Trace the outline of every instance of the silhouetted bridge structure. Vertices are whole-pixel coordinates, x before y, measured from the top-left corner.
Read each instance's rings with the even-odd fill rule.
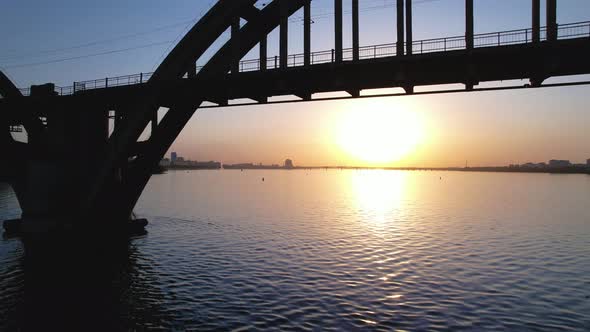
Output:
[[[540,27],[540,0],[532,0],[531,28],[474,35],[473,0],[465,0],[465,36],[414,41],[412,34],[412,0],[397,0],[397,43],[361,47],[359,41],[359,0],[352,0],[352,48],[343,48],[342,0],[334,0],[335,34],[334,49],[311,53],[311,0],[273,0],[261,10],[254,6],[257,0],[219,0],[174,48],[155,72],[77,82],[68,87],[38,86],[19,90],[4,75],[0,75],[0,124],[6,129],[0,139],[3,152],[16,162],[2,165],[0,175],[13,186],[22,207],[22,223],[13,223],[26,233],[68,226],[125,225],[152,172],[197,108],[229,106],[232,100],[250,99],[246,104],[271,103],[270,97],[291,95],[302,101],[312,101],[314,93],[346,91],[351,98],[363,97],[361,90],[400,87],[407,93],[439,93],[438,89],[416,92],[415,87],[462,83],[463,88],[448,91],[477,91],[481,82],[527,79],[527,83],[507,88],[544,87],[543,81],[551,77],[590,74],[590,21],[558,25],[556,19],[556,0],[546,0],[546,27]],[[288,55],[288,18],[303,7],[303,54]],[[195,64],[226,29],[231,29],[231,38],[200,68]],[[272,57],[267,56],[267,35],[277,27],[280,32],[279,55]],[[21,130],[21,125],[27,131],[28,143],[20,143],[13,140],[10,132]],[[242,60],[257,44],[260,50],[260,59]],[[149,140],[138,141],[146,128],[151,128]],[[114,131],[109,135],[108,118],[114,118]],[[159,121],[158,111],[162,106],[169,109]],[[588,84],[582,80],[560,85]]]

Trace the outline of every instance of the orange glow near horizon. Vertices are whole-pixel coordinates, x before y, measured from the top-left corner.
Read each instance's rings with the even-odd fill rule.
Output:
[[[385,166],[407,158],[415,151],[417,147],[424,139],[426,135],[423,121],[416,112],[411,109],[407,104],[398,102],[394,103],[385,99],[376,99],[372,100],[364,100],[349,107],[339,117],[339,122],[336,126],[335,139],[336,144],[347,158],[356,163],[372,166]]]

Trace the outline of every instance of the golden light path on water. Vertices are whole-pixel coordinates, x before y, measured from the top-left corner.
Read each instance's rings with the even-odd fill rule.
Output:
[[[408,173],[401,171],[373,170],[365,170],[356,172],[350,176],[352,194],[358,207],[361,211],[362,215],[366,217],[366,222],[381,223],[388,222],[388,218],[401,214],[404,207],[404,197],[406,190]]]
[[[408,186],[412,185],[407,172],[403,171],[383,170],[359,170],[349,175],[351,195],[354,201],[364,229],[368,230],[372,235],[368,237],[379,242],[391,236],[393,231],[404,233],[404,227],[399,221],[406,212],[407,196]],[[375,252],[371,257],[372,269],[366,274],[370,278],[378,278],[379,282],[386,282],[397,277],[398,272],[391,272],[388,267],[396,257],[387,254],[381,248],[377,248]],[[385,295],[383,301],[390,303],[404,303],[403,294],[397,291]],[[364,319],[364,323],[371,325],[377,322]]]

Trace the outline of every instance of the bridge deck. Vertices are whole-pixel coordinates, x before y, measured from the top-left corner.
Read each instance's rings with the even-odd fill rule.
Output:
[[[327,63],[294,67],[285,70],[277,69],[230,74],[220,77],[202,77],[190,79],[180,79],[158,83],[148,83],[82,91],[70,96],[9,98],[0,100],[0,110],[35,109],[40,116],[76,104],[92,102],[93,107],[116,109],[132,100],[140,100],[145,95],[158,96],[158,104],[165,107],[181,105],[199,106],[195,103],[202,98],[225,106],[229,100],[246,98],[263,102],[270,96],[297,95],[307,99],[311,93],[346,91],[354,95],[358,90],[399,87],[410,89],[415,86],[454,84],[476,85],[481,82],[523,79],[540,82],[550,77],[569,75],[590,74],[590,37],[535,44],[520,44],[480,48],[470,51],[464,50],[446,51],[400,57],[394,56],[361,60],[357,62]],[[530,82],[523,82],[523,87]]]
[[[148,82],[153,73],[149,72],[77,82],[70,86],[56,87],[55,91],[58,96],[65,96],[84,91],[95,89],[101,89],[140,84]],[[533,44],[532,35],[532,29],[523,29],[493,32],[474,35],[474,48],[484,48],[523,44]],[[413,55],[419,55],[433,53],[449,52],[466,49],[466,41],[465,36],[448,37],[420,40],[412,42]],[[562,40],[586,37],[590,38],[590,21],[561,24],[558,29],[558,39]],[[359,55],[361,60],[384,58],[396,56],[396,43],[359,47]],[[336,62],[334,49],[311,53],[311,64],[315,65]],[[260,71],[261,67],[260,59],[241,60],[239,67],[240,72]],[[288,67],[300,67],[304,65],[304,53],[288,55]],[[278,69],[280,64],[280,56],[268,57],[266,67],[270,69]],[[343,49],[343,61],[348,62],[353,61],[353,48]],[[540,27],[541,41],[547,41],[546,27]],[[26,96],[30,96],[30,88],[22,88],[21,93]],[[197,72],[203,67],[196,67]]]

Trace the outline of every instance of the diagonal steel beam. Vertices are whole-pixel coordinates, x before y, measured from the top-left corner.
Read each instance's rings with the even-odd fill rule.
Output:
[[[149,179],[151,175],[151,171],[156,165],[172,144],[196,110],[192,105],[179,105],[176,107],[172,107],[161,121],[154,140],[150,141],[150,147],[136,159],[132,166],[129,179],[125,183],[123,200],[127,206],[125,214],[131,212]],[[280,25],[282,15],[291,15],[305,5],[305,0],[275,0],[264,8],[256,20],[250,21],[240,29],[238,37],[240,41],[240,52],[242,56],[248,53],[259,41],[263,37]],[[196,78],[218,77],[229,71],[234,53],[231,42],[228,42],[214,55],[198,74]],[[207,96],[202,96],[199,105]]]
[[[233,18],[240,15],[243,10],[254,5],[257,0],[219,0],[195,25],[181,40],[164,60],[151,77],[147,84],[181,78],[204,53],[229,27]],[[100,209],[100,201],[118,201],[118,197],[112,197],[113,188],[109,188],[112,184],[109,180],[120,166],[127,162],[128,153],[135,144],[145,128],[152,119],[152,115],[158,108],[154,98],[147,97],[135,101],[135,107],[149,111],[132,114],[127,122],[110,136],[104,162],[99,168],[92,182],[88,187],[86,197],[83,202],[82,210],[89,214]]]

